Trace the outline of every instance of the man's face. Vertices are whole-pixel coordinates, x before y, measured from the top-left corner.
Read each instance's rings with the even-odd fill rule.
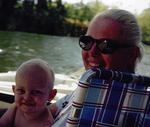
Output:
[[[93,43],[92,47],[90,50],[86,51],[87,50],[82,50],[82,56],[84,64],[86,70],[92,67],[102,67],[106,69],[117,69],[122,70],[127,69],[126,64],[128,57],[130,58],[130,54],[127,52],[129,52],[129,48],[124,48],[118,49],[114,52],[109,54],[105,54],[101,52],[99,48],[98,48],[96,43]],[[98,19],[100,20],[96,20],[91,23],[87,31],[87,36],[90,36],[95,39],[103,39],[103,38],[107,39],[111,39],[116,41],[116,43],[121,44],[125,44],[125,41],[122,41],[122,34],[123,36],[122,26],[121,24],[113,20],[107,19]]]

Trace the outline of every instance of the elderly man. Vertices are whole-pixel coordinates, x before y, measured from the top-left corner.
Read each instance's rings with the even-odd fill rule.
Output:
[[[79,44],[82,49],[82,56],[84,65],[86,70],[91,68],[94,67],[101,67],[106,69],[110,69],[117,70],[125,72],[130,72],[134,73],[135,71],[136,65],[138,60],[139,61],[140,60],[142,55],[140,46],[141,38],[141,32],[138,24],[136,19],[134,15],[127,11],[118,9],[111,9],[104,12],[100,13],[94,17],[89,25],[86,35],[80,37],[79,42]],[[54,127],[61,127],[65,126],[68,115],[71,107],[72,101],[75,95],[75,92],[74,92],[69,95],[68,95],[57,102],[52,106],[56,107],[57,112],[55,122],[53,126]]]

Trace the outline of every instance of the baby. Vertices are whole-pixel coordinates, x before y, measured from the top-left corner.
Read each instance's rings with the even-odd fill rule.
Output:
[[[54,75],[53,70],[49,68],[48,64],[44,61],[40,59],[31,59],[31,60],[24,62],[17,70],[15,78],[16,85],[13,85],[12,87],[15,97],[15,102],[0,119],[0,127],[50,127],[53,123],[54,121],[53,116],[51,110],[47,107],[47,103],[51,101],[55,96],[57,92],[56,89],[53,89],[54,83]]]

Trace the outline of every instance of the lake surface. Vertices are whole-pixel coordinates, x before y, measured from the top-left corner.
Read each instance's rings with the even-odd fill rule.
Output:
[[[2,72],[15,71],[18,66],[23,62],[26,60],[33,58],[41,58],[45,60],[49,63],[56,73],[68,75],[76,71],[82,67],[83,65],[81,58],[81,50],[78,45],[78,38],[68,37],[63,37],[53,36],[34,34],[29,33],[13,32],[8,32],[0,31],[0,72]],[[138,73],[150,76],[150,46],[145,46],[144,56],[142,62],[138,65],[137,70]]]
[[[33,58],[41,58],[47,61],[52,67],[56,73],[67,74],[77,70],[78,68],[82,67],[82,63],[81,56],[80,54],[81,50],[78,45],[78,38],[64,37],[50,36],[35,34],[16,32],[5,32],[1,31],[0,34],[0,72],[15,71],[18,66],[24,61]]]

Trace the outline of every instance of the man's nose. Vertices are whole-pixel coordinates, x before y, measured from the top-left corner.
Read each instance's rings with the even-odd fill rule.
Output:
[[[92,56],[96,56],[100,55],[100,50],[98,48],[96,43],[93,43],[93,44],[90,50],[89,49],[89,54]]]

